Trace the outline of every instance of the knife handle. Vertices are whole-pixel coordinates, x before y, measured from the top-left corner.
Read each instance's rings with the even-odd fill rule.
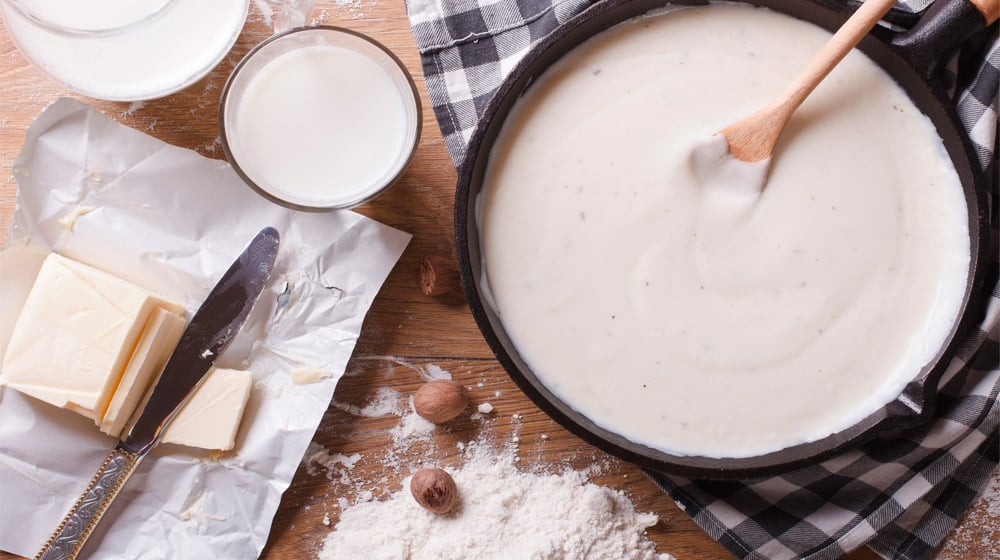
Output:
[[[75,559],[104,514],[139,463],[141,456],[116,447],[109,454],[81,496],[63,519],[56,530],[33,560],[71,560]]]

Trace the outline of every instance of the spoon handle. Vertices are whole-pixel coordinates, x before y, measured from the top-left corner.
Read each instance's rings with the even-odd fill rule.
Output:
[[[848,53],[852,50],[889,10],[895,4],[895,0],[866,0],[850,17],[792,81],[783,95],[781,105],[786,107],[789,117],[816,87]]]
[[[895,0],[866,0],[850,17],[816,54],[782,93],[769,104],[755,113],[729,126],[721,131],[728,141],[730,153],[739,160],[753,162],[765,160],[771,155],[779,135],[794,112],[814,89],[830,72],[894,5]]]

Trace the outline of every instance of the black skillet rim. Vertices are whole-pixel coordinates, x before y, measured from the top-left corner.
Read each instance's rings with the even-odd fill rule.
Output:
[[[937,384],[966,334],[977,325],[984,311],[985,266],[978,266],[984,257],[989,237],[985,179],[966,135],[939,82],[920,77],[928,69],[914,68],[903,51],[888,44],[892,37],[884,32],[867,37],[859,47],[894,78],[923,112],[931,118],[960,176],[969,209],[969,229],[972,251],[969,276],[962,309],[943,349],[904,390],[900,397],[855,425],[822,439],[759,456],[746,458],[716,458],[674,455],[637,444],[590,421],[557,398],[538,380],[507,340],[501,324],[478,290],[479,265],[478,240],[475,224],[475,195],[479,192],[490,150],[506,116],[518,97],[558,58],[593,35],[623,21],[667,5],[707,5],[705,0],[609,0],[593,5],[550,34],[521,60],[491,99],[469,143],[464,163],[459,168],[455,216],[456,239],[460,273],[472,314],[492,351],[514,382],[542,410],[574,434],[606,452],[648,469],[700,479],[746,479],[773,475],[815,463],[866,442],[924,423],[932,416]],[[833,5],[789,0],[743,0],[749,4],[766,7],[834,30],[847,16]]]

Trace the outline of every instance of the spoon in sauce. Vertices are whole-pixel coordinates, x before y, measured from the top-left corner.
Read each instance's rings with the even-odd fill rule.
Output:
[[[783,92],[760,110],[720,131],[694,148],[691,160],[695,175],[704,186],[719,186],[731,191],[757,194],[762,190],[766,181],[772,154],[778,138],[794,112],[816,87],[893,6],[896,0],[866,0],[848,19],[809,62]]]

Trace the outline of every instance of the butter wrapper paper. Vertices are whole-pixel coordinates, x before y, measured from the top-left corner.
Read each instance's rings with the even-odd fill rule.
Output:
[[[61,99],[46,109],[28,130],[25,145],[13,169],[19,188],[15,223],[6,249],[0,255],[0,356],[43,256],[52,250],[110,272],[185,305],[189,318],[236,256],[261,228],[273,225],[283,236],[275,270],[246,326],[218,360],[216,365],[254,371],[254,386],[234,451],[222,455],[174,445],[159,445],[137,470],[87,546],[88,557],[96,559],[256,559],[265,545],[274,514],[344,372],[373,299],[409,241],[409,235],[352,212],[306,213],[285,209],[264,200],[243,184],[227,163],[172,146],[127,127],[72,99]],[[36,553],[84,489],[114,443],[88,419],[35,400],[10,389],[0,388],[0,549],[29,557]],[[309,384],[294,384],[291,373],[300,368],[324,370],[329,376]]]

